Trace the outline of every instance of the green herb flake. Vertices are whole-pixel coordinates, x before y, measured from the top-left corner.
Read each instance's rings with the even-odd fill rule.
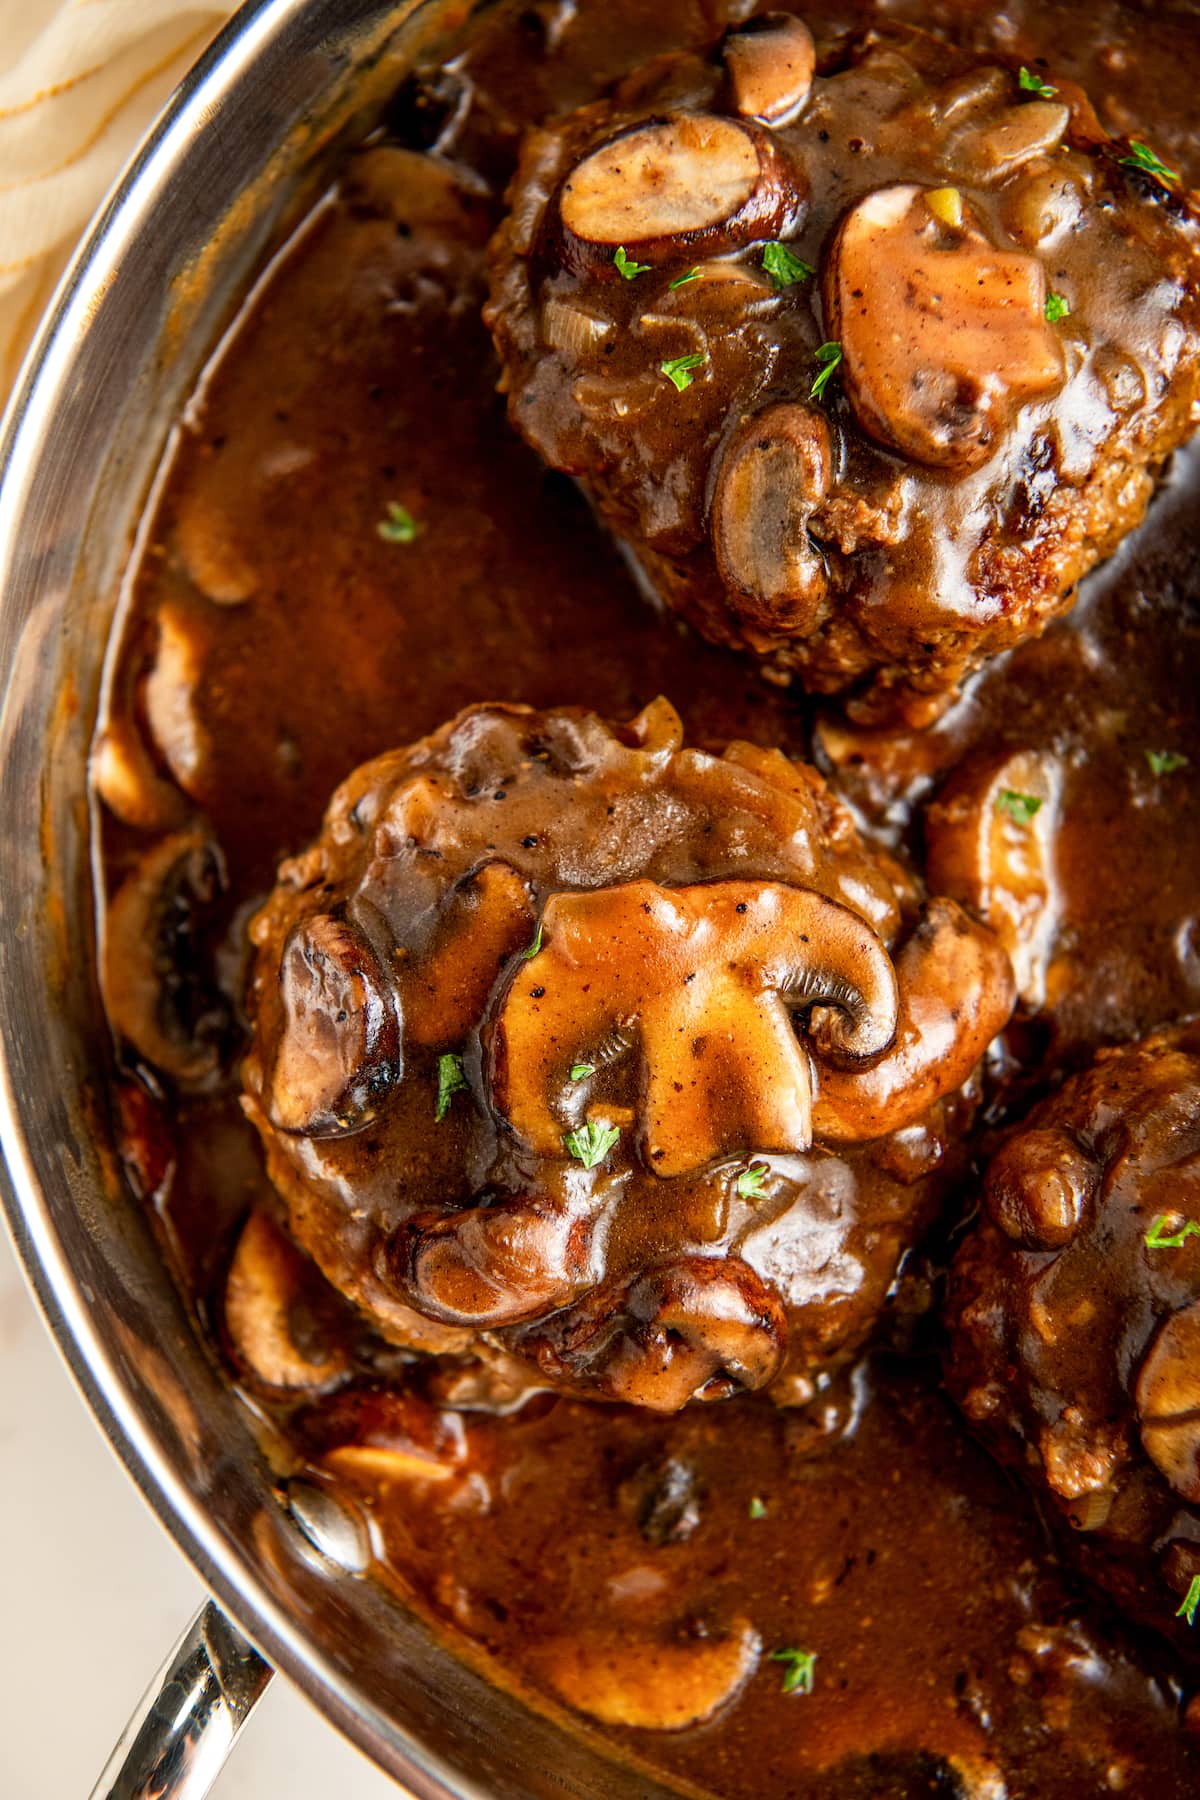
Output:
[[[1153,775],[1157,777],[1174,773],[1188,765],[1189,760],[1187,756],[1175,751],[1165,751],[1147,750],[1145,753],[1147,762]]]
[[[661,371],[673,384],[680,393],[691,385],[693,378],[692,371],[707,361],[707,354],[696,352],[677,358],[664,361],[660,366]]]
[[[668,284],[671,290],[679,288],[700,278],[700,271],[698,266],[694,266]]]
[[[776,241],[767,244],[763,249],[762,266],[778,290],[814,278],[816,272],[814,268],[797,257],[783,242]]]
[[[761,1520],[767,1516],[768,1509],[764,1501],[759,1496],[755,1496],[750,1499],[748,1510],[749,1519],[756,1521]]]
[[[1029,825],[1044,803],[1041,798],[1009,789],[1003,789],[995,802],[995,810],[1007,815],[1017,824],[1023,826]]]
[[[1179,173],[1167,167],[1157,155],[1142,140],[1130,139],[1130,154],[1121,158],[1121,165],[1132,167],[1148,174],[1163,183],[1176,183],[1179,179]]]
[[[831,341],[821,345],[816,352],[816,360],[820,367],[810,389],[809,399],[822,399],[825,389],[842,360],[843,354],[841,342]]]
[[[448,1052],[440,1057],[438,1063],[438,1081],[435,1120],[440,1123],[448,1112],[454,1095],[469,1088],[461,1056]]]
[[[1194,1626],[1197,1612],[1200,1607],[1200,1574],[1192,1577],[1186,1596],[1177,1611],[1175,1616],[1185,1618],[1189,1626]]]
[[[419,534],[421,527],[407,508],[397,501],[392,501],[388,503],[386,515],[376,526],[377,535],[386,543],[404,545],[411,544]]]
[[[542,921],[539,921],[536,934],[532,942],[527,949],[522,952],[522,959],[531,960],[539,954],[543,946],[544,925]]]
[[[563,1141],[570,1156],[581,1163],[585,1169],[591,1170],[601,1163],[621,1138],[619,1128],[606,1122],[589,1120],[565,1136]]]
[[[1191,1236],[1200,1236],[1200,1223],[1189,1219],[1172,1232],[1168,1230],[1168,1215],[1161,1214],[1156,1216],[1145,1236],[1144,1241],[1148,1248],[1157,1249],[1180,1248]]]
[[[573,1065],[570,1070],[570,1079],[574,1082],[582,1081],[595,1073],[596,1065],[588,1062],[581,1062]]]
[[[1018,79],[1020,89],[1046,99],[1053,97],[1059,91],[1056,86],[1046,83],[1041,77],[1024,66],[1020,67]]]
[[[735,1185],[737,1196],[743,1199],[751,1199],[761,1197],[764,1193],[764,1183],[769,1171],[769,1166],[760,1162],[749,1166],[739,1173]]]
[[[1047,322],[1052,324],[1058,322],[1070,314],[1071,309],[1068,301],[1065,296],[1055,292],[1049,292],[1046,297],[1044,308],[1044,315]]]
[[[816,1653],[791,1647],[786,1647],[771,1652],[771,1659],[785,1665],[780,1689],[785,1695],[794,1693],[811,1694],[814,1688]]]
[[[639,264],[628,257],[624,246],[620,246],[614,253],[613,260],[616,269],[624,279],[631,280],[642,274],[650,271],[652,265]]]

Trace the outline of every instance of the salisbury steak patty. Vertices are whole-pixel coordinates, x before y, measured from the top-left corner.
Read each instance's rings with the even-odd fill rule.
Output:
[[[772,674],[824,692],[852,689],[860,716],[931,717],[971,667],[1036,631],[1067,603],[1073,584],[1141,519],[1163,458],[1193,430],[1200,391],[1197,222],[1174,177],[1140,141],[1109,139],[1077,87],[976,60],[912,31],[871,32],[823,65],[804,24],[787,14],[763,14],[728,32],[710,56],[661,58],[611,96],[529,134],[492,255],[491,323],[515,424],[550,464],[579,476],[660,594],[710,638],[757,653]]]
[[[1015,1465],[1060,1518],[1076,1528],[1082,1566],[1134,1616],[1164,1628],[1193,1652],[1200,1562],[1200,1024],[1193,1022],[1129,1046],[1100,1053],[1094,1065],[1035,1110],[992,1159],[985,1182],[986,1215],[960,1252],[951,1275],[949,1381],[966,1414],[990,1448]]]
[[[278,886],[254,923],[253,1044],[245,1065],[246,1108],[260,1131],[294,1237],[393,1343],[439,1354],[518,1358],[530,1381],[663,1408],[774,1383],[779,1398],[810,1398],[813,1371],[847,1356],[867,1335],[933,1192],[931,1175],[970,1109],[968,1088],[982,1053],[1013,1004],[1009,961],[991,934],[947,900],[919,901],[902,870],[866,848],[817,773],[774,752],[735,742],[719,758],[682,747],[679,717],[661,700],[620,730],[583,711],[479,706],[422,742],[364,765],[335,794],[316,844],[281,868]]]

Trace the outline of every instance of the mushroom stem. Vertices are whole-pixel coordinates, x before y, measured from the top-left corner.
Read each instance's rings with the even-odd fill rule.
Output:
[[[952,900],[936,899],[927,904],[922,919],[898,955],[899,1017],[893,1046],[870,1069],[843,1071],[821,1067],[812,1121],[816,1138],[829,1144],[873,1140],[916,1122],[935,1100],[959,1087],[973,1071],[994,1035],[1006,1024],[1015,1002],[1015,985],[1008,956],[990,931],[972,921]]]
[[[721,49],[734,104],[741,116],[754,118],[773,128],[785,127],[797,118],[809,96],[815,71],[816,53],[812,34],[805,23],[790,13],[774,12],[755,15],[727,33]]]

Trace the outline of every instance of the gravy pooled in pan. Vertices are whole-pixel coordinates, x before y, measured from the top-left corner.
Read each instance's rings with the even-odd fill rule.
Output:
[[[280,1483],[299,1473],[372,1519],[376,1576],[563,1718],[583,1718],[659,1779],[726,1800],[1070,1800],[1112,1793],[1180,1800],[1200,1787],[1200,1543],[1194,1414],[1200,882],[1196,475],[1184,449],[1196,398],[1196,14],[1062,3],[1030,9],[811,7],[800,17],[706,0],[497,8],[463,63],[414,77],[236,322],[183,419],[119,630],[92,771],[101,806],[103,987],[119,1055],[113,1099],[126,1166],[205,1325],[260,1418]],[[668,606],[649,605],[575,486],[546,464],[573,471]]]

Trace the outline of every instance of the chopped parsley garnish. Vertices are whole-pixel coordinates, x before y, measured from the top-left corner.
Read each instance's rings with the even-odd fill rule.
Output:
[[[1163,183],[1173,183],[1179,180],[1178,172],[1170,169],[1162,161],[1144,142],[1136,139],[1130,139],[1130,153],[1120,159],[1122,166],[1128,166],[1146,173]]]
[[[1145,755],[1152,774],[1157,777],[1173,773],[1187,766],[1189,760],[1187,756],[1175,751],[1165,751],[1147,750]]]
[[[448,1111],[455,1093],[469,1089],[461,1056],[448,1052],[440,1057],[438,1063],[438,1081],[435,1120],[441,1123]]]
[[[1192,1577],[1187,1593],[1175,1616],[1185,1618],[1190,1627],[1195,1625],[1197,1611],[1200,1606],[1200,1574]]]
[[[1173,1232],[1167,1231],[1168,1215],[1162,1214],[1156,1216],[1145,1236],[1144,1241],[1146,1246],[1153,1249],[1176,1248],[1181,1247],[1190,1236],[1200,1236],[1200,1223],[1189,1219]]]
[[[700,271],[698,266],[694,266],[668,284],[672,290],[676,289],[699,279]]]
[[[790,1647],[786,1647],[771,1652],[771,1659],[785,1665],[781,1686],[783,1694],[801,1693],[807,1695],[813,1692],[817,1653]]]
[[[1022,65],[1018,77],[1020,89],[1043,98],[1052,98],[1058,91],[1057,87],[1047,83],[1039,76]]]
[[[621,1137],[619,1128],[606,1122],[590,1120],[564,1136],[564,1143],[571,1157],[581,1162],[585,1169],[592,1169],[602,1162]]]
[[[832,341],[821,344],[816,353],[816,361],[821,367],[812,384],[809,395],[810,399],[821,399],[826,387],[842,360],[843,354],[840,342]]]
[[[421,528],[407,508],[397,501],[388,502],[386,517],[376,525],[377,535],[384,541],[391,544],[410,544],[415,540]]]
[[[573,1065],[570,1070],[570,1080],[575,1081],[581,1081],[595,1073],[596,1065],[586,1062],[581,1062]]]
[[[1054,324],[1069,315],[1071,308],[1065,296],[1055,292],[1049,292],[1046,297],[1044,309],[1044,314],[1047,322]]]
[[[705,353],[696,352],[678,358],[666,360],[660,365],[661,371],[673,384],[678,391],[682,392],[691,385],[693,378],[692,371],[702,365],[707,359]]]
[[[523,960],[531,960],[539,954],[543,945],[544,923],[539,921],[536,934],[532,942],[527,949],[522,952]]]
[[[995,810],[1006,814],[1016,823],[1023,826],[1028,825],[1043,805],[1042,798],[1009,789],[1003,789],[995,802]]]
[[[814,278],[816,272],[814,268],[798,257],[782,242],[774,241],[763,248],[762,265],[777,289],[782,289],[794,284]]]
[[[770,1169],[767,1164],[755,1163],[742,1170],[737,1177],[735,1187],[738,1198],[747,1199],[761,1197],[764,1192],[764,1183]]]
[[[624,246],[620,246],[615,252],[613,258],[614,265],[624,279],[631,280],[643,273],[650,271],[652,265],[639,264],[628,257]]]
[[[749,1518],[756,1521],[765,1518],[768,1510],[764,1501],[758,1496],[753,1496],[749,1502],[748,1513]]]

